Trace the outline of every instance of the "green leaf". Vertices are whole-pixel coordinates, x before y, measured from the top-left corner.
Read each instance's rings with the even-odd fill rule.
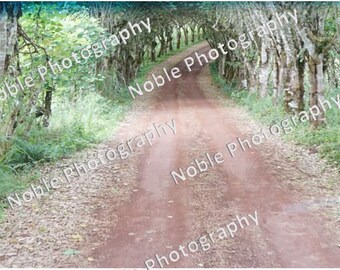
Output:
[[[76,255],[80,253],[80,251],[72,249],[68,249],[64,251],[63,254],[64,255],[69,256]]]

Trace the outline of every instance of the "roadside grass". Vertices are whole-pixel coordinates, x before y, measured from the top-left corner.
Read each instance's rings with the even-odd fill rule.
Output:
[[[28,188],[30,184],[37,182],[41,177],[39,173],[34,170],[37,165],[48,162],[52,163],[63,157],[74,154],[78,151],[91,147],[111,137],[115,132],[118,125],[132,104],[133,100],[126,88],[117,92],[113,92],[110,83],[114,83],[110,79],[100,85],[103,89],[101,91],[106,93],[111,92],[111,96],[106,95],[103,97],[100,93],[92,92],[79,98],[76,102],[66,99],[56,97],[51,118],[49,127],[47,128],[37,126],[32,129],[29,134],[12,138],[10,142],[10,149],[5,156],[0,159],[0,221],[4,218],[5,211],[9,206],[7,200],[7,196],[16,192],[22,192]],[[140,68],[135,82],[143,82],[146,78],[149,71],[155,66],[161,63],[170,57],[180,52],[201,41],[200,39],[193,43],[189,42],[188,46],[183,45],[180,49],[171,51],[159,58],[154,62],[150,62]],[[3,141],[8,140],[0,136],[0,148]]]
[[[330,165],[334,166],[340,170],[340,111],[331,99],[332,98],[336,99],[337,94],[340,94],[340,88],[336,89],[327,89],[325,93],[325,98],[332,104],[332,108],[327,110],[326,113],[327,123],[322,127],[316,130],[311,128],[308,122],[304,123],[299,123],[292,132],[283,136],[284,139],[293,143],[313,148],[319,152],[320,156],[326,160]],[[218,74],[216,65],[212,64],[210,67],[213,81],[225,94],[228,97],[234,101],[239,105],[246,108],[254,117],[254,118],[267,125],[278,124],[283,120],[289,117],[284,111],[282,104],[278,106],[273,106],[271,98],[258,99],[256,95],[249,94],[249,92],[244,90],[237,90],[234,85],[226,83]],[[308,108],[308,104],[306,104],[305,109],[307,112]],[[306,88],[307,96],[308,94],[308,88]]]

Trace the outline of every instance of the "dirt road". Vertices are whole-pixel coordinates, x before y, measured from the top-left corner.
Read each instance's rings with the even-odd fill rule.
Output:
[[[340,267],[340,259],[339,239],[326,224],[332,224],[322,214],[322,210],[310,210],[306,205],[303,191],[296,192],[287,182],[286,171],[291,170],[305,179],[309,176],[291,166],[292,162],[281,158],[281,168],[274,164],[275,149],[270,150],[270,143],[239,154],[234,158],[227,158],[224,163],[176,186],[170,175],[171,171],[180,167],[186,168],[193,159],[202,157],[206,153],[223,152],[227,157],[225,144],[246,133],[241,127],[249,125],[244,119],[241,123],[239,108],[232,106],[226,107],[221,100],[216,87],[211,84],[208,67],[196,66],[192,72],[187,72],[181,59],[176,59],[177,65],[182,72],[182,77],[169,83],[140,99],[141,109],[137,110],[132,121],[123,128],[144,130],[153,123],[164,123],[174,118],[176,122],[177,134],[159,139],[150,147],[144,149],[132,160],[127,161],[129,166],[137,169],[132,173],[135,183],[133,196],[118,208],[118,223],[107,230],[108,240],[93,251],[94,265],[101,267],[145,267],[143,262],[157,254],[161,256],[168,255],[170,251],[178,249],[178,245],[189,242],[209,230],[215,229],[231,221],[237,215],[245,215],[258,211],[260,226],[239,231],[236,238],[217,243],[209,251],[197,253],[181,259],[176,263],[171,263],[168,267],[233,267],[237,266],[250,267]],[[196,47],[201,52],[207,51],[208,47],[201,45]],[[106,219],[105,215],[98,214],[98,219]]]

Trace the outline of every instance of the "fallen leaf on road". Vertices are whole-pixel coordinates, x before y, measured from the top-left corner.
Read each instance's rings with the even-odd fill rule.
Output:
[[[64,251],[63,254],[64,255],[68,256],[75,255],[80,253],[80,251],[72,249],[68,249]]]
[[[75,240],[80,242],[83,241],[83,237],[79,234],[75,234],[75,235],[70,236]]]

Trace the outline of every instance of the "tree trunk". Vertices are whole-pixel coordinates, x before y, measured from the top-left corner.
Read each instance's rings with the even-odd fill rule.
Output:
[[[181,43],[181,28],[177,28],[177,43],[176,48],[179,49],[180,49]]]
[[[156,61],[156,50],[157,42],[153,40],[151,44],[151,61],[154,62]]]
[[[49,125],[49,121],[50,117],[52,114],[52,102],[53,88],[50,86],[48,86],[46,91],[44,103],[45,106],[44,107],[43,125],[44,127],[48,127]]]
[[[8,3],[2,2],[4,3],[0,3],[0,77],[2,77],[7,70],[10,63],[10,60],[13,54],[15,45],[17,44],[17,23],[18,19],[21,15],[21,2],[16,3],[12,3],[8,2]]]
[[[284,77],[284,107],[286,112],[289,113],[297,114],[303,106],[303,89],[300,88],[301,84],[300,79],[301,77],[298,70],[298,54],[301,47],[300,41],[292,29],[287,29],[284,30],[286,31],[282,31],[281,34],[285,51],[285,57],[286,67]]]
[[[284,107],[286,112],[288,113],[292,113],[296,114],[298,111],[299,106],[298,97],[300,96],[299,89],[300,84],[299,81],[298,75],[298,71],[295,65],[291,64],[287,69],[288,72],[285,84],[284,91],[285,89]]]
[[[25,111],[20,119],[17,119],[17,123],[23,123],[26,125],[25,130],[26,135],[29,131],[30,131],[32,126],[35,119],[41,115],[38,114],[42,113],[43,116],[44,112],[44,109],[40,109],[39,112],[35,111],[33,116],[32,113],[32,108],[36,108],[39,96],[42,91],[42,88],[38,87],[36,88],[32,88],[30,92],[31,94],[29,101],[25,107],[26,107],[26,111]],[[18,112],[18,117],[20,113],[21,112]]]
[[[158,58],[159,57],[165,54],[166,52],[166,42],[163,36],[163,34],[159,36],[159,38],[161,45],[160,50],[158,54]]]
[[[324,96],[324,85],[323,78],[324,80],[323,65],[323,54],[319,54],[319,59],[314,59],[314,58],[310,56],[308,60],[309,71],[310,77],[310,86],[311,84],[310,91],[310,107],[315,106],[313,105],[320,106],[319,101],[324,101],[325,97]],[[315,120],[313,117],[310,117],[310,121],[313,127],[316,128],[322,125],[325,121],[325,117],[324,113],[322,109],[320,109],[320,111],[319,115],[315,116]]]
[[[169,51],[173,51],[173,46],[172,42],[173,38],[172,37],[172,33],[169,31],[167,31],[166,34],[167,40],[166,38],[167,48],[169,48]]]
[[[304,85],[305,64],[305,62],[304,60],[300,61],[298,60],[297,64],[298,72],[299,89],[298,104],[298,110],[299,112],[304,111],[304,96],[305,92]]]
[[[313,34],[317,37],[318,35],[319,39],[315,38],[310,33],[308,34],[305,26],[302,27],[298,32],[300,36],[304,43],[304,46],[307,48],[309,56],[308,57],[309,77],[310,83],[310,107],[314,106],[314,105],[318,106],[320,102],[325,99],[324,94],[324,55],[316,48],[320,48],[320,39],[325,35],[324,28],[324,24],[325,16],[321,12],[313,10],[311,17],[315,19],[313,21],[317,26],[318,32]],[[310,117],[310,121],[313,128],[317,128],[325,123],[325,115],[322,109],[320,109],[320,113],[314,117]]]
[[[260,60],[259,79],[259,93],[261,98],[267,97],[268,93],[268,83],[270,71],[270,54],[269,49],[263,40],[262,39],[261,54]]]
[[[222,54],[223,55],[219,58],[218,63],[218,71],[220,76],[223,77],[225,74],[225,67],[226,55]]]
[[[279,88],[280,80],[280,66],[278,57],[276,56],[274,60],[273,80],[273,92],[272,101],[273,105],[278,105],[279,103]]]
[[[6,137],[10,137],[13,136],[15,130],[17,126],[18,114],[19,116],[20,110],[20,105],[21,104],[17,103],[14,108],[10,116],[9,123],[7,126],[6,133]]]
[[[4,74],[6,69],[5,66],[5,65],[7,58],[7,12],[1,6],[4,4],[0,4],[1,10],[2,10],[0,14],[0,76],[1,78]]]
[[[185,45],[187,46],[189,44],[188,31],[187,26],[184,26],[183,28],[185,40]]]
[[[197,36],[198,40],[202,39],[202,32],[201,34],[202,30],[202,28],[203,27],[199,26],[197,28]]]
[[[247,71],[248,75],[248,81],[247,85],[249,86],[249,90],[251,94],[257,93],[257,80],[255,64],[252,65],[250,62],[246,62]]]
[[[195,41],[195,25],[194,27],[190,27],[192,35],[191,38],[191,42],[194,43]]]

